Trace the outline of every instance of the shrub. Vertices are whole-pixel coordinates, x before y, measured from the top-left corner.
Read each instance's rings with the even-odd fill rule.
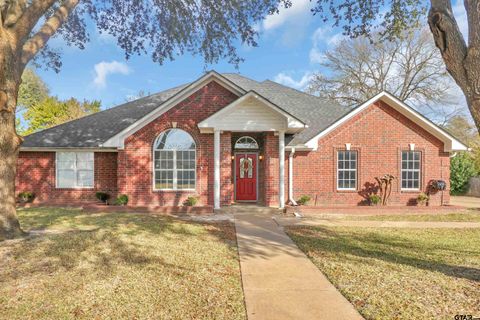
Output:
[[[470,154],[466,152],[461,152],[463,153],[458,153],[455,157],[451,158],[451,164],[450,162],[451,171],[450,178],[451,194],[462,194],[467,191],[468,183],[469,179],[477,174],[475,167],[474,160]]]
[[[368,197],[370,205],[378,205],[381,201],[381,197],[379,195],[375,194],[372,194]]]
[[[27,202],[32,202],[35,197],[34,193],[28,191],[24,191],[24,192],[19,193],[18,197],[19,197],[21,201],[26,203]]]
[[[107,193],[103,192],[96,192],[96,197],[99,201],[107,203],[107,201],[110,197],[111,196]]]
[[[199,199],[198,196],[190,196],[184,201],[184,205],[187,206],[195,206],[197,203]]]
[[[297,199],[297,203],[300,205],[306,205],[311,199],[311,197],[307,195],[302,195],[298,201]]]
[[[123,194],[121,195],[119,195],[116,200],[116,204],[118,205],[122,205],[124,206],[128,204],[129,199],[127,195]]]
[[[417,197],[417,203],[422,205],[427,203],[429,199],[429,196],[426,194],[422,192],[423,193],[420,193]]]

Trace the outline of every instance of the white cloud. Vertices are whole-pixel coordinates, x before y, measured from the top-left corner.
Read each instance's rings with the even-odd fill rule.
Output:
[[[102,61],[102,62],[95,64],[94,68],[95,72],[95,77],[93,81],[94,85],[98,88],[105,88],[106,84],[107,76],[111,74],[120,74],[127,75],[132,71],[126,64],[121,62],[115,61],[108,62]]]
[[[312,36],[312,47],[309,54],[310,63],[321,63],[325,61],[325,57],[324,50],[328,49],[340,43],[345,37],[345,36],[340,33],[333,33],[331,28],[318,27],[315,31]]]
[[[467,16],[464,4],[465,3],[461,0],[457,0],[454,6],[452,7],[454,15],[460,30],[466,40],[468,37],[468,25]]]
[[[261,25],[257,26],[257,30],[260,31],[273,32],[274,30],[281,29],[282,34],[280,38],[281,43],[286,46],[293,46],[299,43],[305,35],[307,29],[313,18],[311,10],[315,4],[309,0],[292,0],[292,6],[288,8],[281,6],[279,8],[279,13],[267,16],[263,21]]]
[[[278,74],[274,77],[274,81],[287,86],[300,90],[304,90],[307,86],[310,80],[313,76],[313,72],[308,71],[303,74],[300,80],[294,80],[292,76],[287,73],[283,72],[282,72]]]
[[[312,6],[310,0],[293,0],[291,8],[284,8],[283,6],[279,8],[279,13],[267,16],[263,23],[263,28],[266,30],[272,30],[277,28],[283,25],[288,22],[294,21],[306,14],[311,14],[310,10]]]

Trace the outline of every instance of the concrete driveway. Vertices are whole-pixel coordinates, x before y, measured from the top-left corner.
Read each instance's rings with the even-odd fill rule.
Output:
[[[464,196],[451,196],[450,200],[450,204],[453,205],[458,206],[462,206],[468,208],[480,208],[480,198],[478,197]]]

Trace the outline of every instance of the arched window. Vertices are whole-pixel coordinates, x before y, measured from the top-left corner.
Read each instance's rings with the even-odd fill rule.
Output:
[[[255,139],[249,136],[243,136],[238,139],[235,144],[235,149],[259,149],[258,144]]]
[[[192,137],[186,132],[180,129],[168,129],[160,134],[155,141],[153,146],[154,160],[154,189],[159,190],[171,189],[176,190],[195,189],[196,179],[196,144]]]

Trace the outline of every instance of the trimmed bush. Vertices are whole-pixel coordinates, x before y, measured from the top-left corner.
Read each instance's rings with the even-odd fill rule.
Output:
[[[107,201],[110,197],[111,196],[107,193],[103,192],[96,192],[96,198],[100,201],[106,203],[107,203]]]
[[[198,202],[199,199],[198,196],[190,196],[184,201],[184,205],[187,206],[195,206]]]
[[[120,205],[124,206],[128,204],[129,199],[127,195],[123,194],[121,195],[119,195],[116,200],[116,204],[119,205]]]
[[[19,192],[18,198],[19,196],[20,201],[25,203],[32,202],[34,200],[35,196],[33,192],[25,191],[20,193]]]
[[[307,195],[302,195],[297,201],[298,204],[301,205],[306,205],[311,199],[311,197]]]
[[[379,195],[375,194],[372,194],[368,197],[370,205],[378,205],[381,201],[381,197]]]

